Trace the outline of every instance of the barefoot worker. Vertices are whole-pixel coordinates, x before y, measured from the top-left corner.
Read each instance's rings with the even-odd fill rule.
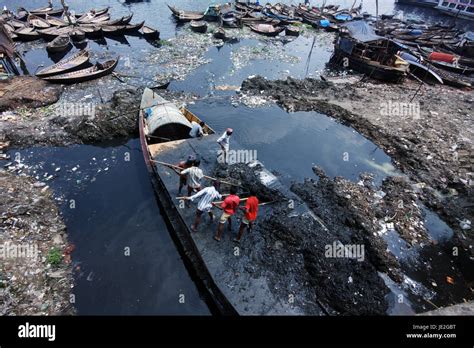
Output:
[[[231,218],[235,213],[240,203],[240,198],[236,194],[237,190],[234,186],[230,186],[230,195],[224,199],[220,207],[223,211],[218,226],[217,232],[214,238],[216,241],[220,241],[221,239],[225,222],[228,221],[228,230],[231,231]]]
[[[258,211],[259,200],[256,196],[256,191],[253,187],[250,191],[250,197],[248,198],[244,207],[240,207],[245,213],[245,214],[241,222],[237,238],[234,239],[235,242],[239,243],[242,237],[245,227],[249,233],[253,226],[253,224],[257,217]]]
[[[195,160],[195,158],[193,155],[189,155],[186,161],[182,161],[177,164],[176,167],[172,167],[173,170],[180,176],[179,183],[179,187],[178,191],[180,195],[182,190],[182,189],[187,183],[187,176],[183,174],[182,175],[182,170],[188,169],[188,168],[192,167],[193,164]]]
[[[197,192],[200,190],[201,186],[201,180],[204,176],[203,171],[199,168],[200,164],[200,160],[196,159],[191,167],[183,170],[182,169],[181,174],[186,176],[187,177],[188,189],[188,194],[186,195],[190,196],[193,192]]]
[[[229,144],[230,138],[233,133],[233,129],[229,128],[227,128],[227,129],[217,141],[221,148],[222,152],[219,156],[218,161],[221,163],[226,163],[227,161],[227,156],[229,152]]]
[[[197,193],[189,197],[183,199],[193,201],[196,199],[200,198],[196,211],[195,220],[194,224],[190,227],[193,232],[196,232],[201,220],[202,214],[206,211],[209,215],[211,222],[214,220],[214,216],[211,210],[213,207],[212,203],[217,199],[222,199],[222,195],[218,191],[220,187],[220,181],[216,179],[213,183],[213,186],[206,187]]]
[[[202,121],[199,123],[192,121],[191,123],[192,127],[190,133],[189,131],[189,136],[193,138],[196,138],[204,136],[204,133],[203,128],[205,125],[206,124]]]

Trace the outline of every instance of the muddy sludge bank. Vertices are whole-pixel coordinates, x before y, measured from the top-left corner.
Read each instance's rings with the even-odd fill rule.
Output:
[[[3,112],[0,116],[0,139],[7,147],[22,148],[33,146],[65,146],[73,144],[92,144],[117,139],[124,139],[138,136],[138,127],[137,118],[141,97],[144,90],[128,88],[116,91],[110,101],[100,104],[96,104],[87,100],[73,102],[63,101],[45,107],[33,108],[18,108]],[[196,99],[192,96],[160,90],[158,93],[171,100],[189,101]]]
[[[71,256],[74,246],[68,245],[66,228],[52,197],[52,192],[45,184],[25,175],[17,175],[4,170],[0,170],[0,209],[1,213],[0,236],[0,309],[0,315],[70,315],[74,314],[72,291],[73,286]]]
[[[254,230],[245,234],[239,247],[241,254],[239,258],[230,258],[224,268],[232,271],[237,275],[248,271],[256,279],[263,277],[269,281],[270,289],[276,299],[294,298],[294,307],[306,314],[329,315],[386,315],[393,301],[389,298],[390,290],[381,274],[385,274],[411,297],[407,302],[416,313],[433,309],[438,305],[457,303],[463,298],[470,299],[472,294],[462,276],[462,272],[453,264],[449,274],[456,279],[457,286],[463,289],[464,293],[453,295],[451,285],[446,283],[445,274],[432,266],[432,256],[442,252],[441,247],[429,237],[423,221],[423,215],[414,187],[404,177],[387,177],[379,188],[374,186],[371,175],[363,174],[358,184],[339,177],[328,178],[321,168],[313,168],[316,178],[293,184],[290,190],[297,196],[294,208],[290,206],[289,196],[264,186],[256,173],[257,169],[242,165],[224,166],[220,165],[212,175],[223,178],[231,177],[242,183],[242,193],[255,187],[259,199],[264,202],[271,202],[271,214],[262,219],[258,219]],[[362,254],[346,257],[336,254],[344,246],[363,246]],[[412,280],[408,275],[413,271],[427,273],[425,285]],[[386,235],[402,231],[397,237],[411,242],[395,244]],[[298,209],[299,204],[305,204],[311,211]]]
[[[423,86],[418,92],[413,102],[419,102],[419,113],[415,115],[405,115],[383,114],[381,110],[390,103],[409,103],[419,88],[419,84],[408,81],[401,85],[380,84],[375,82],[360,82],[353,84],[337,84],[313,79],[297,80],[290,78],[277,81],[270,81],[260,77],[245,80],[240,93],[244,100],[250,96],[263,97],[273,100],[289,111],[316,111],[330,116],[352,127],[378,145],[390,155],[395,165],[410,177],[420,188],[418,195],[425,205],[437,212],[450,226],[455,232],[454,238],[446,246],[446,251],[454,245],[460,248],[459,255],[452,258],[463,263],[472,262],[474,256],[473,235],[470,223],[473,218],[473,181],[472,166],[474,155],[473,145],[472,105],[474,98],[471,91],[441,86]],[[474,274],[466,269],[466,277],[474,282]]]

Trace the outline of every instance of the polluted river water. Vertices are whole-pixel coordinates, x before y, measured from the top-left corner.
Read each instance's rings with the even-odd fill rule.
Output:
[[[96,8],[109,6],[115,18],[134,12],[134,22],[145,20],[149,24],[160,29],[162,39],[175,44],[167,50],[167,41],[156,47],[137,36],[128,36],[120,40],[108,39],[87,43],[95,59],[119,55],[122,59],[116,71],[128,77],[126,85],[110,76],[100,81],[67,87],[61,100],[91,100],[108,99],[116,88],[152,86],[158,80],[171,78],[170,91],[194,95],[194,100],[187,107],[220,133],[229,126],[236,130],[234,138],[240,145],[256,151],[259,160],[286,185],[314,176],[311,166],[318,165],[331,177],[340,176],[356,182],[364,172],[374,173],[377,185],[388,175],[400,175],[385,152],[354,130],[322,114],[314,112],[287,112],[272,103],[251,107],[239,102],[235,91],[247,77],[260,74],[268,79],[316,77],[324,70],[332,53],[333,33],[319,33],[313,41],[313,33],[304,33],[297,39],[267,40],[247,31],[240,39],[215,46],[210,39],[190,32],[187,26],[176,26],[164,2],[123,2],[99,0],[93,3]],[[53,189],[67,227],[70,240],[76,247],[73,257],[75,306],[79,314],[212,314],[212,305],[196,283],[191,269],[173,241],[171,232],[155,198],[137,138],[98,145],[76,145],[68,147],[42,147],[23,149],[12,149],[9,153],[12,157],[19,156],[31,175],[42,179],[52,176],[47,182]],[[412,302],[431,299],[436,295],[426,288],[428,278],[421,269],[407,274],[402,287],[381,274],[391,291],[389,315],[414,313]],[[29,73],[33,73],[41,66],[47,66],[61,57],[49,57],[42,42],[19,45]],[[417,251],[407,247],[396,233],[385,236],[391,252],[410,262],[417,259]],[[448,239],[452,232],[435,214],[426,209],[426,225],[433,239]],[[161,66],[162,54],[173,55],[187,49],[203,52],[194,56],[183,56],[183,61],[167,68]],[[204,8],[208,2],[179,0],[174,5],[184,9]],[[395,5],[387,0],[380,8],[381,13],[391,13]],[[436,260],[436,271],[447,273],[450,265]],[[44,1],[32,1],[22,4],[29,8],[40,7]],[[86,2],[75,5],[76,11],[81,12],[90,7]],[[400,305],[396,300],[401,293],[410,300]],[[463,290],[454,288],[455,299],[461,301]],[[349,8],[353,1],[333,1]],[[366,10],[374,14],[373,4],[367,4]],[[16,2],[6,0],[7,7],[14,7]],[[192,47],[175,47],[187,43]],[[438,304],[449,304],[450,298]]]

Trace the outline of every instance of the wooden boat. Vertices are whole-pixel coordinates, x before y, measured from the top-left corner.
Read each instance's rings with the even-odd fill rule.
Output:
[[[87,38],[88,37],[94,38],[101,37],[103,34],[102,29],[99,25],[91,24],[83,24],[78,27],[78,28],[84,32]]]
[[[274,37],[280,34],[286,28],[282,27],[277,27],[273,25],[269,24],[251,24],[249,26],[251,30],[259,34],[267,36]]]
[[[28,17],[28,23],[34,27],[38,29],[43,29],[51,27],[51,25],[44,19],[35,15],[31,14]]]
[[[13,32],[17,37],[17,40],[24,41],[31,41],[35,40],[40,39],[40,36],[38,32],[32,27],[25,27],[18,29]]]
[[[430,63],[435,66],[439,68],[463,75],[469,75],[474,74],[474,68],[466,66],[460,65],[459,62],[460,57],[456,55],[449,55],[453,57],[452,62],[441,61],[433,59],[433,53],[437,53],[435,51],[418,46],[419,51],[424,58]]]
[[[184,11],[177,9],[173,6],[167,5],[170,10],[171,10],[174,17],[177,21],[182,22],[199,21],[203,19],[205,15],[204,12],[190,11]]]
[[[47,41],[49,41],[53,40],[59,36],[64,35],[69,35],[70,33],[74,28],[75,27],[69,26],[65,27],[58,28],[56,27],[52,27],[45,29],[40,30],[38,29],[37,31],[41,37]]]
[[[25,8],[21,7],[17,9],[16,18],[17,19],[21,21],[26,21],[29,14],[29,13]]]
[[[31,14],[43,17],[47,15],[54,16],[61,16],[64,10],[63,8],[53,9],[54,8],[50,5],[49,5],[46,7],[40,8],[33,10],[30,11]]]
[[[84,16],[89,13],[94,15],[95,16],[100,16],[104,14],[108,13],[109,9],[109,7],[105,7],[107,8],[100,9],[98,10],[92,9],[85,13],[77,14],[75,16],[76,18],[80,18]]]
[[[42,79],[53,83],[70,84],[83,82],[95,79],[111,74],[116,67],[118,63],[118,59],[110,60],[103,63],[97,63],[91,67],[66,73],[51,76],[47,77],[42,77]]]
[[[285,28],[285,34],[288,36],[299,36],[301,31],[299,27],[291,25],[290,25]]]
[[[46,48],[48,52],[54,53],[58,52],[62,52],[67,50],[72,47],[71,46],[71,42],[69,36],[59,36],[52,41],[48,43]]]
[[[14,18],[8,20],[7,24],[9,24],[13,27],[17,29],[24,27],[26,23],[23,22]]]
[[[105,23],[103,24],[108,25],[112,25],[110,26],[119,25],[125,25],[129,24],[133,16],[133,14],[130,14],[130,15],[122,17],[116,20],[108,21]]]
[[[81,50],[72,55],[65,58],[53,65],[43,69],[36,73],[36,76],[41,77],[46,77],[69,72],[82,68],[88,64],[90,56],[89,52],[85,50]]]
[[[226,41],[227,37],[225,30],[221,27],[220,27],[216,29],[213,34],[214,38],[222,40]]]
[[[137,24],[131,24],[125,25],[125,32],[129,33],[134,32],[138,32],[143,26],[145,22],[143,21]]]
[[[206,33],[208,27],[206,22],[202,21],[193,21],[195,20],[191,21],[190,26],[193,31],[201,33]]]
[[[69,24],[61,19],[56,17],[54,17],[47,15],[46,14],[45,19],[50,25],[50,26],[63,27],[68,26]]]
[[[93,16],[92,18],[86,17],[88,18],[81,18],[77,19],[77,22],[81,24],[94,24],[92,23],[99,24],[104,24],[108,21],[110,20],[110,15],[106,13],[107,14],[105,14],[98,16]]]
[[[346,23],[343,30],[337,39],[335,45],[334,60],[340,64],[344,63],[344,67],[356,70],[367,75],[372,78],[389,82],[398,82],[404,78],[407,74],[409,69],[409,64],[396,54],[399,50],[399,45],[392,41],[380,36],[376,35],[372,27],[366,22],[360,21]]]
[[[85,38],[86,37],[85,32],[78,28],[73,28],[69,33],[69,35],[72,41],[77,42],[83,41]]]
[[[101,27],[103,35],[107,36],[122,35],[125,33],[126,29],[126,25],[122,25],[120,26],[103,26]]]
[[[444,84],[443,79],[434,71],[428,66],[423,64],[419,58],[409,53],[405,52],[399,52],[400,57],[401,57],[410,64],[410,68],[409,72],[428,84]]]
[[[146,39],[153,40],[159,40],[160,36],[160,32],[157,30],[151,27],[144,25],[141,30],[142,30],[142,34]]]

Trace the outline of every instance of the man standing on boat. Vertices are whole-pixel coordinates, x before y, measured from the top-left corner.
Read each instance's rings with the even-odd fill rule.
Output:
[[[192,232],[196,232],[201,220],[202,214],[206,211],[209,215],[211,222],[214,220],[214,215],[211,210],[213,207],[212,202],[217,199],[222,199],[222,195],[218,191],[220,187],[220,181],[216,179],[213,183],[213,186],[206,187],[197,193],[189,197],[183,199],[193,201],[196,199],[201,198],[199,202],[196,210],[195,221],[191,228]]]
[[[240,207],[245,213],[240,225],[239,231],[237,236],[234,240],[234,242],[240,243],[245,227],[249,233],[253,226],[253,224],[257,217],[259,201],[256,195],[256,191],[253,187],[250,191],[250,197],[247,199],[245,207]]]
[[[228,230],[231,231],[231,218],[235,213],[240,203],[240,198],[236,195],[237,191],[235,187],[231,186],[230,190],[230,194],[222,203],[220,207],[223,211],[219,223],[216,235],[214,237],[215,241],[220,241],[221,239],[224,227],[224,225],[228,220]]]
[[[185,175],[187,176],[188,188],[188,196],[189,196],[193,193],[191,192],[196,192],[200,191],[201,185],[201,180],[204,176],[203,171],[199,168],[200,164],[200,160],[196,159],[191,167],[181,171],[181,175]]]
[[[178,191],[180,195],[182,190],[182,189],[187,183],[187,176],[183,174],[182,175],[182,170],[188,169],[188,168],[192,167],[193,164],[195,160],[195,158],[193,155],[189,155],[187,160],[179,162],[176,166],[177,168],[173,167],[174,171],[180,176],[179,183],[179,187]]]
[[[217,142],[220,146],[222,150],[222,152],[218,159],[219,163],[227,163],[227,156],[229,152],[229,144],[230,138],[233,133],[233,129],[229,128],[227,128],[227,129],[217,141]]]
[[[205,125],[206,124],[202,121],[199,123],[198,123],[194,121],[191,122],[192,128],[190,132],[189,131],[189,136],[193,138],[201,137],[205,135],[204,134],[203,128]]]

